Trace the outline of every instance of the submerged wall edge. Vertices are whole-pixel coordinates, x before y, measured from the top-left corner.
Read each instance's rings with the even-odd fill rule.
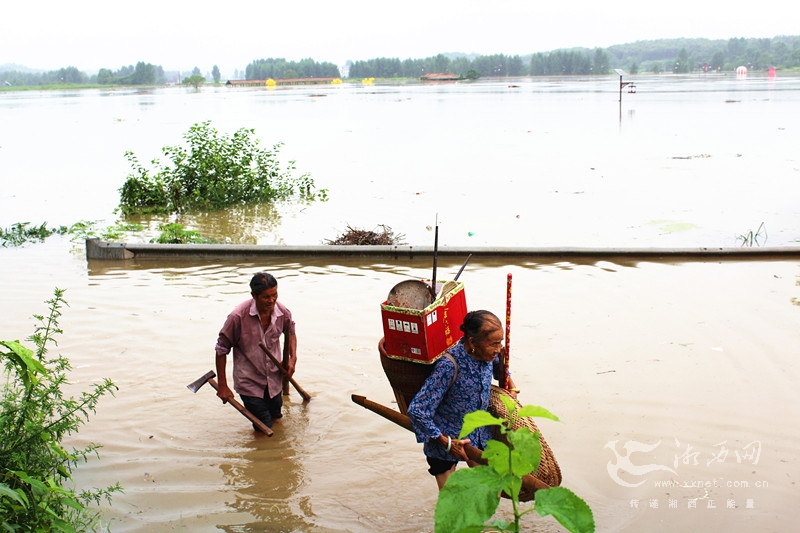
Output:
[[[800,247],[791,246],[771,247],[708,247],[686,248],[613,248],[569,247],[484,247],[440,246],[435,250],[433,246],[392,245],[321,245],[298,246],[278,245],[200,244],[112,243],[96,239],[86,239],[86,256],[88,260],[122,260],[135,259],[140,260],[174,258],[251,258],[255,256],[331,256],[405,258],[433,256],[435,251],[438,256],[472,256],[542,258],[603,258],[622,257],[652,259],[670,259],[723,260],[800,258]]]

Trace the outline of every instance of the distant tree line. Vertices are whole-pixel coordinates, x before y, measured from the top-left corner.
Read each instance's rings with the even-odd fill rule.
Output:
[[[111,85],[150,85],[165,84],[168,80],[162,67],[139,61],[136,65],[124,66],[115,71],[105,68],[101,68],[96,75],[90,76],[73,66],[43,73],[37,72],[22,72],[14,70],[0,72],[0,82],[7,86],[68,85],[106,84]]]
[[[661,72],[684,73],[699,71],[732,71],[742,64],[752,70],[764,70],[770,67],[789,69],[800,69],[800,36],[780,36],[770,39],[733,38],[728,40],[682,39],[644,41],[605,48],[589,49],[585,48],[563,49],[526,56],[507,56],[500,54],[488,56],[439,55],[423,59],[379,58],[355,62],[350,65],[348,76],[352,78],[374,77],[379,78],[417,78],[426,73],[445,72],[465,77],[469,71],[476,71],[482,76],[532,76],[608,74],[612,68],[626,69],[632,74],[643,72]]]
[[[100,69],[98,73],[96,82],[100,84],[141,85],[146,85],[165,84],[167,80],[165,73],[162,67],[153,65],[149,63],[139,62],[134,66],[122,67],[116,71],[112,71],[108,69]]]
[[[522,76],[527,74],[526,65],[520,56],[508,56],[501,54],[471,57],[460,55],[449,57],[443,54],[428,58],[402,60],[395,58],[380,58],[357,61],[349,64],[348,77],[353,78],[373,77],[378,78],[418,78],[427,73],[451,73],[467,78],[470,71],[476,71],[485,76]]]
[[[608,74],[612,68],[626,69],[631,75],[643,72],[685,73],[699,71],[732,71],[742,64],[752,70],[764,70],[770,67],[800,70],[800,36],[777,36],[773,38],[733,38],[726,40],[692,39],[666,39],[642,41],[603,48],[575,48],[536,53],[525,56],[442,54],[422,59],[377,58],[346,63],[344,74],[332,63],[311,60],[290,61],[280,58],[259,59],[247,64],[244,79],[268,79],[321,77],[378,78],[418,78],[427,73],[445,72],[467,78],[479,77],[573,75]],[[72,66],[47,72],[0,71],[0,85],[13,86],[104,84],[129,85],[149,85],[164,84],[169,81],[161,66],[141,62],[115,70],[102,69],[92,77]],[[215,64],[211,74],[214,82],[220,82],[220,70]],[[191,75],[201,76],[196,66]]]
[[[123,66],[116,70],[101,68],[96,75],[90,76],[74,67],[69,67],[47,72],[26,72],[12,69],[0,71],[0,85],[11,86],[75,85],[128,85],[132,86],[151,85],[161,85],[184,81],[188,78],[194,77],[197,84],[208,81],[219,83],[221,79],[221,73],[218,66],[214,65],[210,74],[202,75],[200,69],[195,66],[191,72],[187,71],[182,73],[176,71],[166,72],[161,66],[139,61],[136,65]]]
[[[615,68],[629,69],[630,73],[645,72],[661,72],[684,73],[701,70],[718,71],[733,71],[739,66],[745,66],[751,70],[763,70],[773,67],[781,69],[800,69],[800,36],[777,36],[773,38],[733,38],[726,40],[692,39],[664,39],[638,42],[612,46],[606,49]]]
[[[341,77],[338,67],[330,62],[326,62],[318,63],[311,59],[304,59],[300,61],[287,61],[282,58],[268,58],[255,60],[247,65],[245,73],[246,80],[257,80],[291,78],[308,78],[331,77],[337,78]]]

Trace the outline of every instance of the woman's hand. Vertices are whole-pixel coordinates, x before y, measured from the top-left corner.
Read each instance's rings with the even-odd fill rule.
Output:
[[[458,459],[469,462],[469,459],[464,449],[464,445],[469,444],[471,439],[459,439],[442,434],[437,440],[445,449],[449,454]]]
[[[453,439],[451,446],[450,454],[459,459],[469,462],[469,459],[464,449],[464,445],[470,443],[470,439],[462,439],[464,440]]]

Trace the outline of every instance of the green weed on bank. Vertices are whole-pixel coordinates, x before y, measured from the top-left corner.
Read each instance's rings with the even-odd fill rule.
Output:
[[[117,390],[116,384],[106,379],[78,397],[66,397],[61,389],[68,383],[67,374],[71,368],[68,359],[60,355],[48,358],[48,346],[56,346],[56,337],[62,333],[57,322],[66,303],[63,290],[55,288],[54,297],[46,302],[49,307],[49,315],[33,315],[38,324],[28,340],[34,345],[32,350],[16,340],[0,340],[0,360],[2,364],[3,382],[0,399],[0,519],[0,530],[12,532],[59,532],[68,533],[94,530],[100,519],[98,512],[89,505],[111,500],[112,493],[123,490],[118,484],[102,489],[79,490],[73,487],[72,471],[78,464],[97,454],[101,445],[92,444],[80,449],[67,449],[62,443],[64,438],[77,432],[95,410],[101,397]]]

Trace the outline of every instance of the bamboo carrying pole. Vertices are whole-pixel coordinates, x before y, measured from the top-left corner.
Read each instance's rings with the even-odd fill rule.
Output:
[[[258,344],[265,353],[288,379],[289,381],[303,398],[304,401],[310,401],[311,397],[294,379],[293,377],[288,376],[288,369],[279,361],[277,359],[266,347],[263,343]]]
[[[370,400],[363,396],[352,394],[351,398],[353,402],[375,413],[380,415],[403,428],[413,432],[413,428],[409,417],[395,410],[378,403]],[[482,451],[479,449],[469,444],[464,444],[464,450],[470,460],[479,464],[489,464],[486,460],[482,458]]]
[[[370,400],[363,396],[352,394],[351,398],[353,402],[367,409],[408,430],[414,432],[409,417],[395,410],[378,403]],[[522,477],[522,487],[532,495],[537,490],[550,488],[551,486],[531,474]],[[466,454],[472,463],[479,465],[485,465],[489,462],[483,458],[481,450],[467,443],[463,448]]]

